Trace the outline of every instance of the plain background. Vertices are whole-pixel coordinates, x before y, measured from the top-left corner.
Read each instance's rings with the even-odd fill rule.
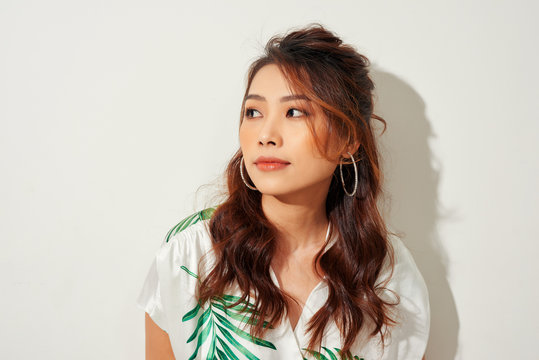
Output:
[[[539,338],[538,315],[538,192],[539,176],[537,135],[539,131],[536,98],[539,93],[537,1],[326,1],[216,2],[146,1],[0,1],[0,204],[1,219],[0,277],[3,288],[1,299],[0,358],[9,359],[144,359],[144,314],[134,305],[154,254],[170,227],[205,204],[201,185],[216,182],[239,145],[237,135],[246,69],[271,35],[314,22],[320,22],[370,58],[377,89],[377,112],[388,121],[388,131],[381,137],[391,209],[387,216],[391,226],[402,234],[428,284],[432,306],[432,327],[427,359],[533,359]]]

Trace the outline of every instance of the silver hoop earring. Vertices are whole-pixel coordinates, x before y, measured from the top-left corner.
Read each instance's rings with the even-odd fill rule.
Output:
[[[243,181],[248,188],[254,190],[258,190],[257,188],[252,186],[248,184],[244,177],[243,168],[243,156],[242,156],[240,164],[240,174]]]
[[[344,192],[349,196],[354,196],[356,192],[358,183],[358,173],[356,164],[354,159],[351,153],[348,152],[353,162],[355,178],[354,188],[352,193],[348,193],[345,186],[343,174],[342,169],[342,158],[340,161],[340,174]]]

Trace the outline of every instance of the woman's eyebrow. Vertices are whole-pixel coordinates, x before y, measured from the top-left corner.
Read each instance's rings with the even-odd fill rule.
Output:
[[[301,94],[299,95],[291,95],[285,96],[280,98],[280,102],[284,102],[296,100],[303,100],[310,101],[310,99],[306,96]],[[250,94],[245,97],[244,101],[251,99],[263,101],[266,101],[265,97],[255,94]]]

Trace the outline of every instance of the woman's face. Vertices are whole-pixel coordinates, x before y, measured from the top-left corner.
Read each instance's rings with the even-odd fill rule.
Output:
[[[326,120],[319,109],[313,112],[314,106],[309,106],[309,101],[301,98],[301,94],[292,93],[286,80],[277,65],[271,64],[261,68],[253,79],[245,103],[244,111],[239,133],[240,143],[244,158],[244,163],[250,178],[259,191],[266,195],[288,195],[299,194],[310,196],[323,191],[327,194],[333,173],[338,165],[324,158],[318,151],[308,124],[307,116],[311,117],[316,133],[323,144],[327,137]],[[259,157],[271,157],[281,159],[285,164],[272,163]]]

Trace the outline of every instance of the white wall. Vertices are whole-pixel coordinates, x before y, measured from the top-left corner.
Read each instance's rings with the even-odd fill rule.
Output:
[[[530,1],[352,1],[244,2],[182,3],[178,1],[0,1],[0,211],[1,217],[0,280],[4,286],[1,298],[0,357],[7,359],[144,359],[143,314],[134,304],[154,252],[171,226],[197,208],[194,191],[217,178],[238,146],[237,133],[239,109],[247,66],[271,35],[318,20],[370,57],[379,97],[378,110],[390,126],[382,141],[387,162],[387,189],[392,195],[391,225],[407,235],[406,239],[429,286],[433,313],[428,359],[534,359],[539,338],[537,236],[539,168],[537,158],[538,114],[534,101],[539,89],[537,3]]]

